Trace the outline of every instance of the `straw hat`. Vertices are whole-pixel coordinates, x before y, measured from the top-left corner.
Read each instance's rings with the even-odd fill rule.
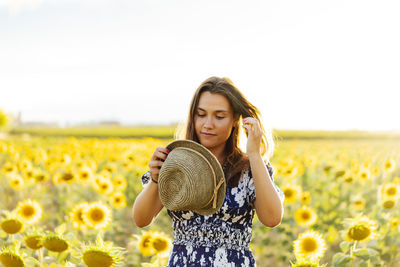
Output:
[[[175,140],[166,146],[170,151],[160,170],[158,182],[159,194],[162,204],[169,210],[191,210],[202,215],[210,215],[218,211],[221,207],[224,201],[226,187],[224,173],[216,157],[206,148],[197,142],[189,140]]]

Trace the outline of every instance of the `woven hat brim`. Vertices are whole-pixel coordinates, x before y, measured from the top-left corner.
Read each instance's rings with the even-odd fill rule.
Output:
[[[217,158],[206,148],[200,144],[194,141],[190,140],[174,140],[165,147],[171,151],[175,148],[180,147],[186,147],[195,150],[199,152],[204,156],[205,156],[212,166],[215,172],[217,180],[215,181],[217,185],[221,179],[225,179],[224,173],[222,168]],[[225,198],[226,188],[226,182],[224,181],[222,185],[219,188],[217,194],[216,208],[212,208],[212,202],[205,207],[200,209],[195,210],[193,211],[201,215],[210,215],[216,213],[222,206]]]

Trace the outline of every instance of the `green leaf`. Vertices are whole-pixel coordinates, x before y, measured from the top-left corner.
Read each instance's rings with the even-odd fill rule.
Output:
[[[370,254],[367,248],[358,248],[353,251],[353,255],[354,255],[364,260],[367,260],[370,256]]]
[[[332,261],[332,265],[335,267],[342,267],[346,266],[346,263],[350,262],[352,258],[350,256],[343,253],[336,253],[333,257]]]
[[[343,253],[347,253],[345,252],[349,251],[350,246],[349,242],[345,241],[343,241],[340,243],[340,247]]]

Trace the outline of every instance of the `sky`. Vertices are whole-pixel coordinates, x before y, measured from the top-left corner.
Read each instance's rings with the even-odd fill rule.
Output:
[[[247,1],[225,0],[148,0],[144,1],[114,0],[0,0],[0,109],[16,116],[20,111],[22,122],[39,121],[57,123],[62,126],[105,120],[117,120],[126,125],[153,124],[165,125],[185,121],[193,93],[204,80],[212,76],[229,77],[248,99],[261,111],[265,128],[279,129],[320,130],[359,130],[400,131],[399,115],[400,65],[400,0],[317,0]]]

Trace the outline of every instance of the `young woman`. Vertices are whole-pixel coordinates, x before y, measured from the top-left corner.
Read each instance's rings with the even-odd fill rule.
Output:
[[[223,168],[227,185],[224,203],[219,211],[209,216],[204,216],[191,211],[167,211],[173,222],[174,236],[172,252],[168,261],[168,266],[257,266],[249,246],[252,233],[252,222],[255,211],[260,222],[269,227],[274,227],[280,224],[283,214],[283,205],[284,195],[274,183],[273,178],[273,170],[269,162],[269,158],[272,154],[274,145],[271,135],[265,133],[260,118],[260,113],[257,108],[250,103],[228,78],[211,77],[204,81],[195,92],[191,104],[188,118],[184,132],[184,138],[198,142],[210,150],[216,157]],[[169,152],[166,148],[158,147],[152,155],[149,165],[150,170],[142,178],[144,189],[137,197],[133,206],[133,220],[137,226],[144,227],[150,224],[156,217],[163,207],[158,194],[158,187],[156,183],[160,169]],[[244,129],[247,137],[246,151],[244,153],[239,147],[239,141]]]

